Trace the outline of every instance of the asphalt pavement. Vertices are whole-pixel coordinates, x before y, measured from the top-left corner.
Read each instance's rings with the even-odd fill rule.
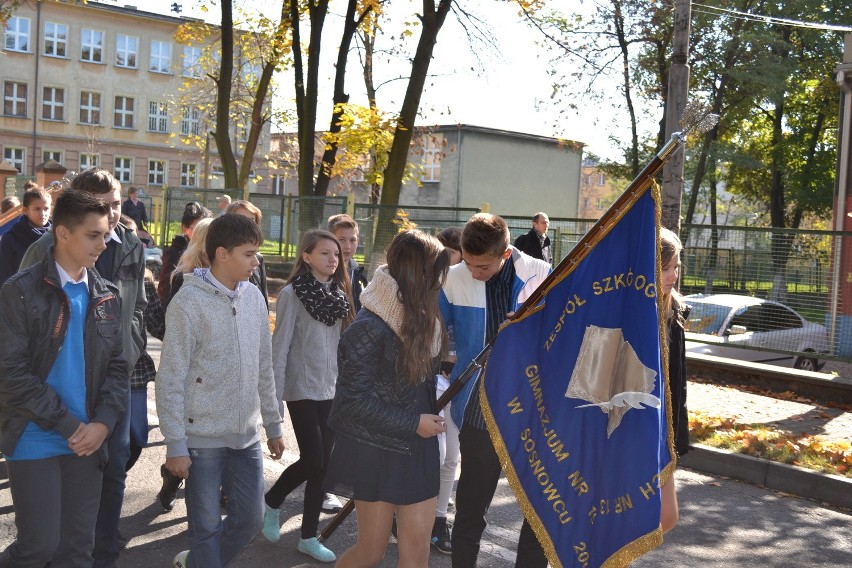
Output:
[[[681,517],[677,527],[666,536],[664,544],[635,562],[635,567],[714,567],[783,568],[803,566],[852,566],[852,511],[823,505],[819,503],[725,478],[683,469],[676,473]],[[121,530],[130,540],[118,563],[119,568],[170,567],[173,555],[189,547],[186,532],[186,514],[182,488],[173,512],[163,512],[156,498],[160,485],[159,467],[166,455],[155,414],[152,384],[149,394],[150,445],[129,474]],[[280,542],[272,544],[259,535],[231,566],[235,568],[264,567],[302,567],[323,565],[296,551],[303,494],[300,488],[282,506],[282,533]],[[506,479],[502,478],[490,510],[478,567],[514,567],[516,539],[523,519]],[[15,538],[14,517],[4,467],[0,466],[0,546],[4,547]],[[296,459],[297,446],[289,424],[285,419],[287,452],[280,462],[265,460],[265,477],[268,488],[286,466]],[[355,542],[357,527],[354,513],[325,544],[340,554]],[[450,557],[433,550],[430,559],[430,567],[450,567]],[[398,558],[395,544],[391,543],[382,566],[395,566]],[[159,343],[151,340],[150,353],[157,359]],[[332,515],[322,515],[322,527]]]

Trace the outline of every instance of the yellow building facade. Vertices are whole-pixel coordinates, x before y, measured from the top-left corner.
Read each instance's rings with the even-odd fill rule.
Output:
[[[202,148],[181,143],[181,137],[193,134],[205,136],[203,119],[195,108],[180,105],[181,86],[188,80],[198,80],[199,89],[210,89],[210,83],[201,80],[198,66],[202,46],[186,46],[174,42],[175,31],[186,19],[146,12],[133,7],[94,3],[83,4],[48,1],[22,2],[7,22],[0,59],[0,80],[3,84],[3,108],[0,117],[0,144],[3,160],[15,166],[22,176],[34,176],[39,165],[51,159],[76,172],[98,166],[112,171],[125,187],[142,187],[149,195],[158,196],[164,187],[204,187],[205,156]],[[221,186],[213,142],[210,138],[210,187]],[[266,132],[256,155],[263,155],[269,144]]]

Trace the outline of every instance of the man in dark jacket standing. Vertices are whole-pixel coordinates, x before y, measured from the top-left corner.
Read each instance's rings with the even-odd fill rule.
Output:
[[[551,246],[551,242],[547,234],[549,223],[549,217],[543,212],[538,212],[532,219],[533,227],[528,233],[520,236],[514,242],[515,247],[531,257],[543,260],[549,264],[553,265]]]
[[[128,216],[135,221],[137,227],[141,230],[147,230],[148,220],[144,203],[138,200],[138,188],[131,187],[128,191],[128,199],[122,205],[121,210],[121,214]]]
[[[124,408],[129,407],[130,397],[129,386],[130,374],[143,349],[144,310],[147,304],[144,285],[145,264],[143,246],[136,236],[119,223],[121,204],[121,190],[119,182],[106,170],[95,168],[80,173],[71,182],[71,189],[85,191],[103,199],[110,205],[109,230],[106,249],[100,254],[95,265],[97,272],[117,286],[121,302],[121,341],[127,368]],[[109,435],[108,444],[109,460],[104,468],[100,507],[97,524],[93,568],[114,568],[119,554],[119,524],[126,480],[126,464],[130,456],[130,414],[125,412]],[[21,263],[22,269],[39,262],[54,242],[54,233],[50,232],[30,246]]]

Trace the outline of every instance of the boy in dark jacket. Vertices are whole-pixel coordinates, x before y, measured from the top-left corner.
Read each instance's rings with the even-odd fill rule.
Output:
[[[106,438],[126,411],[127,365],[121,354],[121,304],[116,287],[99,276],[93,265],[106,247],[104,240],[109,231],[109,206],[100,198],[78,191],[66,191],[57,201],[55,213],[55,246],[50,247],[40,262],[10,278],[0,290],[0,424],[0,447],[6,458],[18,537],[0,556],[0,566],[91,565],[102,480],[101,465],[106,461]]]
[[[121,185],[109,171],[97,167],[80,173],[70,183],[71,190],[84,191],[106,201],[110,207],[106,248],[97,258],[96,267],[99,274],[117,287],[121,305],[121,340],[128,372],[125,378],[129,388],[130,373],[137,361],[144,346],[143,332],[144,312],[147,302],[144,286],[145,263],[143,245],[135,235],[119,223],[121,203]],[[108,443],[108,460],[104,467],[100,510],[97,524],[94,568],[115,568],[120,549],[119,528],[126,478],[126,465],[130,457],[130,414],[126,413],[111,431]],[[49,247],[56,241],[51,231],[31,245],[20,264],[22,269],[40,261]],[[130,407],[130,393],[128,387],[124,392],[127,398],[123,407]]]
[[[24,255],[29,246],[50,230],[51,224],[49,220],[52,201],[49,192],[42,188],[37,187],[26,190],[23,197],[23,215],[14,223],[12,227],[0,242],[0,285],[17,273]]]

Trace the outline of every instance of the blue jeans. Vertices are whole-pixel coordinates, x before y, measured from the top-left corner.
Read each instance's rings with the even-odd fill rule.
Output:
[[[132,388],[130,392],[131,394],[131,404],[129,408],[130,416],[129,428],[130,446],[129,459],[124,470],[129,471],[136,462],[140,456],[143,448],[147,447],[148,442],[149,428],[147,416],[147,388]]]
[[[108,440],[108,461],[103,471],[103,479],[100,506],[97,520],[95,536],[94,563],[93,568],[115,568],[120,549],[119,544],[119,524],[125,489],[126,465],[130,456],[130,390],[128,389],[126,401],[127,410],[123,416],[116,424]]]
[[[263,460],[260,442],[241,450],[226,448],[190,448],[191,465],[186,483],[186,498],[190,552],[188,560],[189,568],[220,568],[230,563],[255,536],[261,530],[263,522]],[[222,491],[228,496],[227,515],[223,520],[221,516],[220,501]]]

